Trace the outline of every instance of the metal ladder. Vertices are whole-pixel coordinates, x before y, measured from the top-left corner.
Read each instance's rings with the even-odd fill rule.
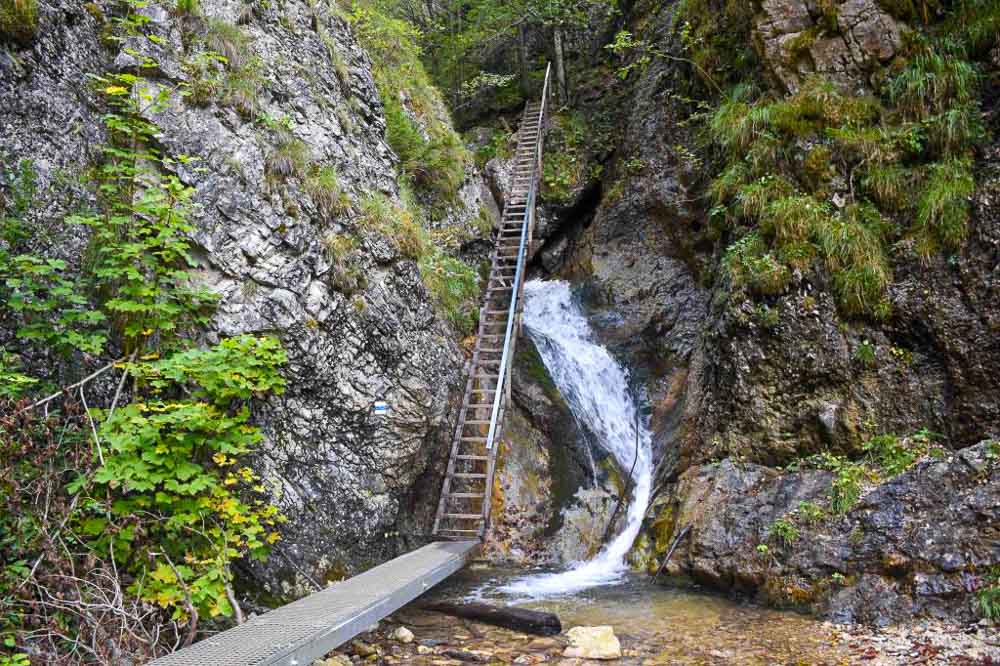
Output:
[[[535,202],[540,171],[550,78],[550,65],[546,70],[541,100],[526,104],[519,130],[514,165],[512,191],[505,207],[497,237],[483,304],[479,314],[479,328],[471,360],[469,373],[434,523],[433,536],[454,539],[484,539],[489,521],[497,450],[504,414],[510,399],[511,370],[520,323],[526,258],[531,244],[535,218]]]

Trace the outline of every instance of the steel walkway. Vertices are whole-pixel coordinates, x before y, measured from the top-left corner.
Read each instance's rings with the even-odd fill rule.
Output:
[[[535,201],[541,166],[550,72],[547,68],[541,99],[526,106],[518,134],[518,143],[514,162],[512,190],[504,210],[493,256],[483,305],[479,313],[479,329],[471,361],[469,374],[433,528],[434,535],[446,538],[483,538],[489,523],[497,447],[505,410],[510,399],[511,371],[517,337],[520,330],[525,266],[532,240],[535,218]]]
[[[435,535],[448,540],[432,543],[314,594],[251,619],[241,625],[152,662],[150,666],[308,666],[460,569],[479,545],[488,525],[498,440],[510,394],[510,373],[521,317],[521,294],[535,219],[534,208],[541,161],[550,72],[547,67],[541,100],[526,106],[518,137],[511,197],[504,210],[480,316],[479,331],[433,529]]]
[[[479,545],[479,541],[454,541],[432,543],[297,601],[248,620],[243,624],[152,662],[150,666],[307,666],[412,600],[462,567],[473,550]]]

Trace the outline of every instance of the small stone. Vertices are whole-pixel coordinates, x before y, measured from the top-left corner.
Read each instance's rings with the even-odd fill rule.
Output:
[[[417,646],[417,653],[423,655],[433,654],[434,652],[433,648],[426,646],[421,644]]]
[[[390,637],[391,638],[399,642],[406,644],[411,643],[414,639],[414,634],[407,628],[403,626],[398,626],[392,633]]]
[[[532,650],[543,651],[562,647],[562,644],[557,639],[551,638],[535,638],[528,643],[526,647],[527,649]]]
[[[364,658],[377,654],[375,648],[372,646],[359,640],[355,640],[351,642],[351,647],[354,654]]]
[[[589,659],[619,659],[622,655],[620,643],[610,625],[591,627],[574,627],[566,633],[571,645],[564,650],[563,657],[577,657]]]

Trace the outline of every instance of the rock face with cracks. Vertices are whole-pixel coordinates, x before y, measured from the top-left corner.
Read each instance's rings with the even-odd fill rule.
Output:
[[[196,102],[174,94],[170,107],[152,117],[162,130],[156,138],[165,154],[198,159],[175,167],[180,180],[196,189],[193,238],[198,278],[220,296],[219,307],[205,335],[209,341],[246,332],[278,336],[288,353],[286,394],[253,408],[266,436],[252,463],[288,521],[269,561],[241,573],[270,599],[292,596],[395,554],[395,540],[386,537],[409,512],[414,485],[447,444],[464,363],[453,328],[438,313],[416,265],[381,234],[359,225],[361,198],[379,192],[396,201],[395,156],[385,139],[385,121],[368,56],[356,41],[348,24],[325,4],[294,0],[276,7],[260,2],[250,11],[229,0],[201,0],[199,16],[178,16],[163,4],[149,3],[147,29],[158,37],[156,71],[145,74],[154,86],[179,89],[196,84],[190,44],[220,26],[241,36],[233,56],[253,64],[259,90],[241,103],[211,95]],[[87,243],[86,231],[58,223],[66,214],[95,205],[94,197],[78,178],[98,160],[103,133],[98,102],[88,91],[86,75],[134,68],[133,43],[111,45],[100,37],[114,11],[110,5],[39,1],[39,35],[30,47],[0,51],[0,159],[6,169],[21,159],[32,159],[40,185],[30,222],[54,229],[45,252],[80,267]],[[439,222],[481,236],[480,207],[486,191],[479,176],[470,172],[456,199],[461,201]],[[324,168],[334,170],[346,204],[335,211],[307,182],[309,174]],[[355,243],[354,285],[345,286],[343,268],[330,249],[341,238]],[[300,148],[291,174],[274,166],[283,142]],[[389,416],[375,416],[371,408],[377,399],[389,403]]]
[[[674,527],[691,526],[667,568],[668,573],[688,576],[713,587],[734,589],[755,594],[774,604],[809,609],[835,621],[884,625],[916,615],[971,618],[976,614],[969,594],[987,583],[975,571],[987,571],[1000,564],[1000,447],[990,440],[940,459],[928,458],[902,474],[866,489],[856,504],[842,516],[831,513],[810,517],[802,505],[826,506],[834,474],[824,471],[804,471],[782,474],[758,465],[745,465],[726,460],[718,464],[690,468],[680,477],[670,503],[660,506],[660,515],[670,515]],[[795,528],[782,530],[777,520]]]

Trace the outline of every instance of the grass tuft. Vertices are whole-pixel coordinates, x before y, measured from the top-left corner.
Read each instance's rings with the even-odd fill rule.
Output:
[[[304,141],[296,137],[289,132],[284,131],[279,133],[277,145],[267,157],[265,163],[265,168],[268,175],[279,180],[284,180],[291,177],[303,178],[306,174],[311,161],[310,151]]]
[[[329,166],[318,168],[314,166],[312,171],[305,180],[304,188],[322,214],[329,219],[343,214],[349,210],[351,202],[349,195],[341,188],[336,171],[333,167]]]
[[[918,247],[923,255],[928,256],[939,249],[956,250],[968,233],[967,223],[969,218],[970,198],[975,188],[971,159],[952,159],[930,165],[927,181],[917,205],[917,231]]]

